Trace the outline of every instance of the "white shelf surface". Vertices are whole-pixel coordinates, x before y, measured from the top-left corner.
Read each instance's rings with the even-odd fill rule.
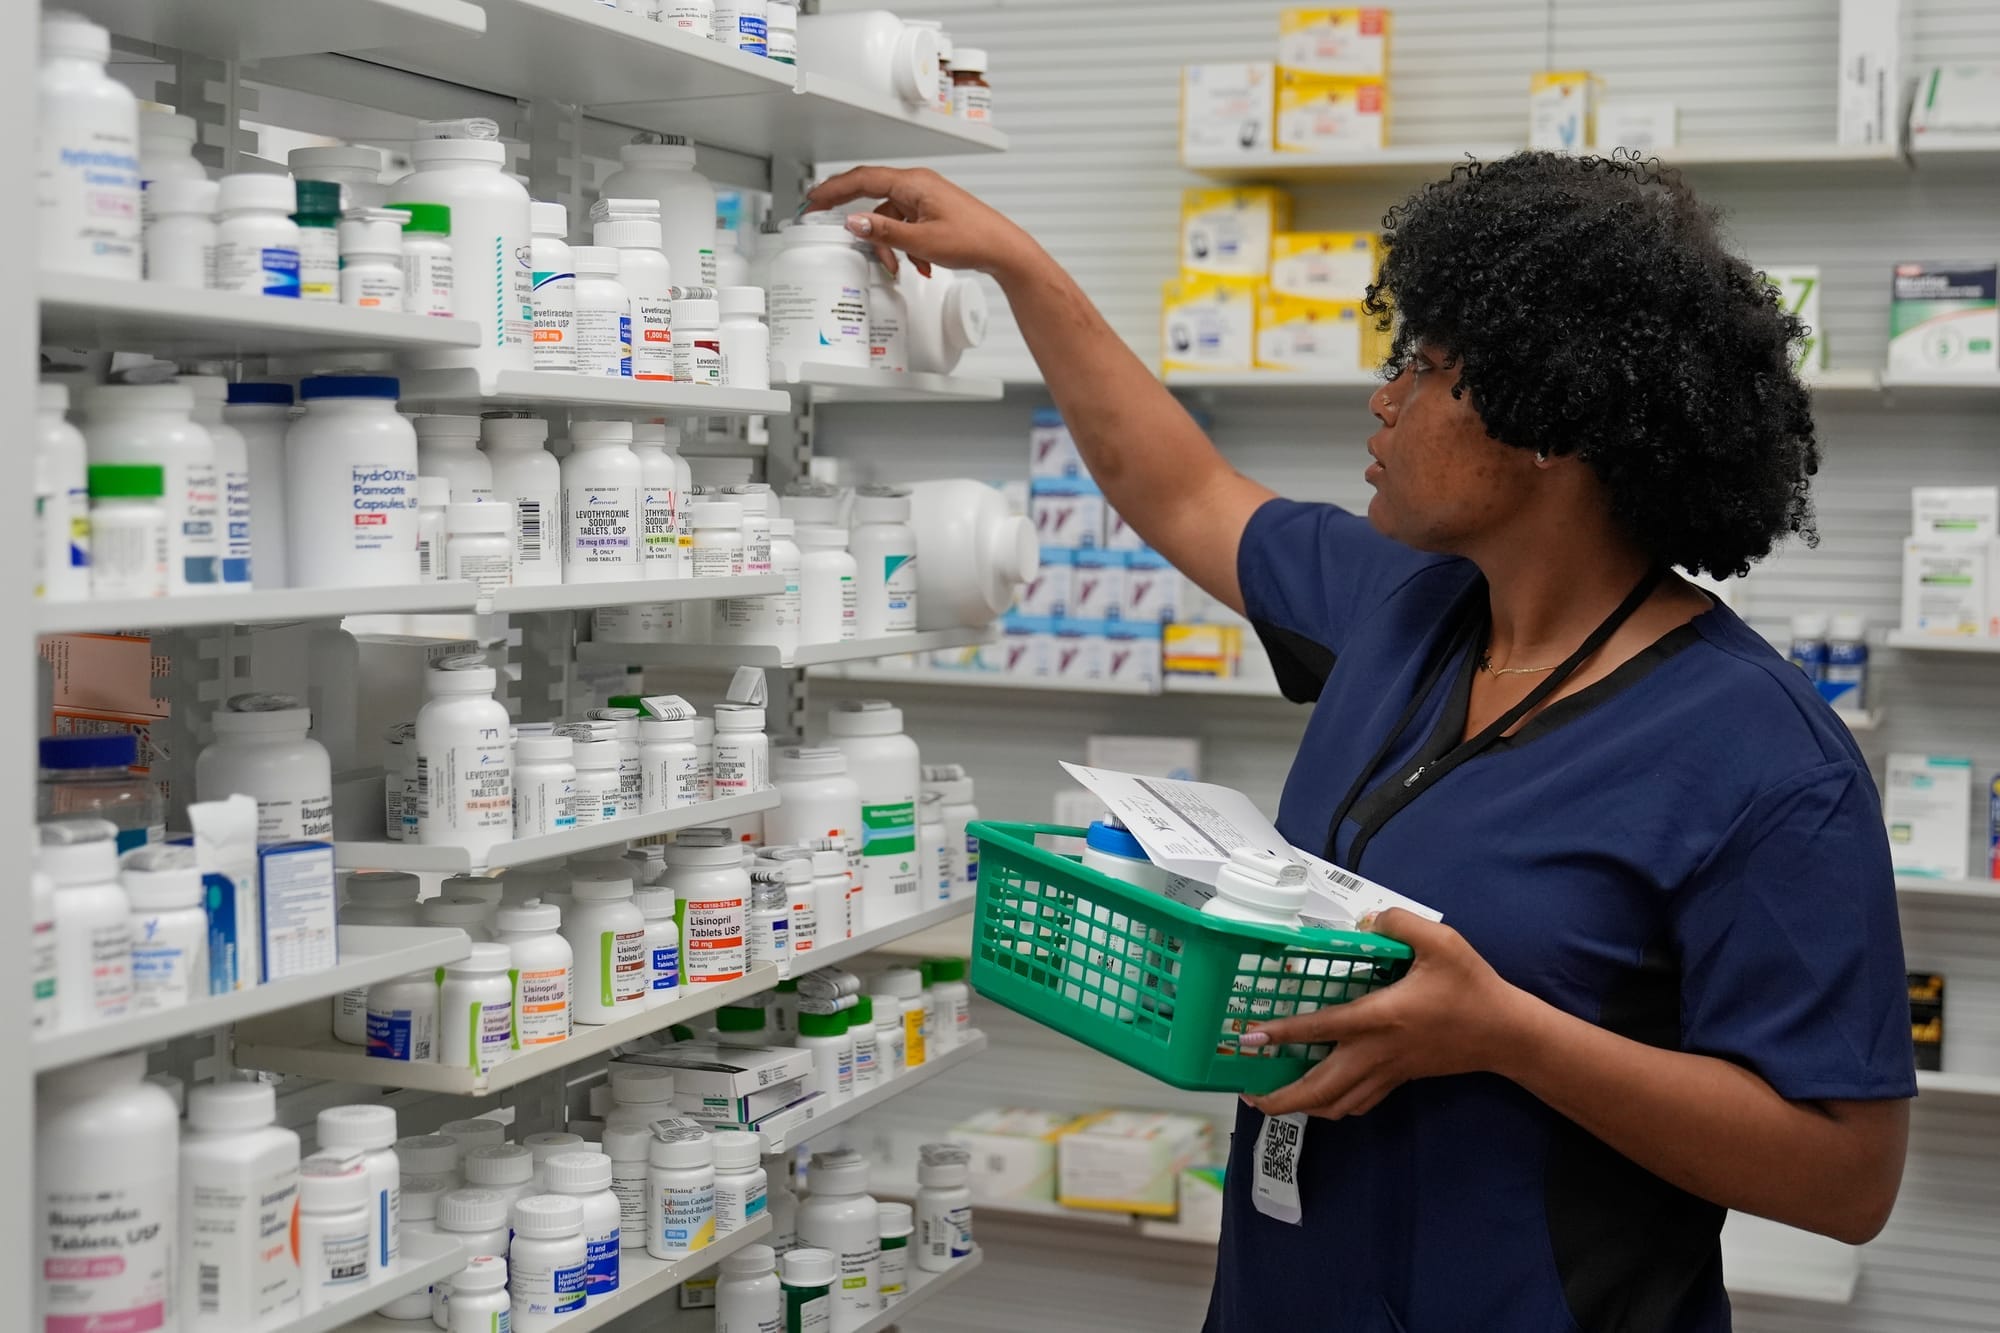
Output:
[[[702,669],[729,669],[743,665],[768,668],[800,667],[972,646],[989,642],[995,632],[991,626],[905,633],[829,644],[803,645],[788,653],[773,645],[584,643],[577,646],[578,662],[601,665],[660,665]]]
[[[1899,896],[1914,899],[1948,899],[1986,901],[2000,904],[2000,882],[1992,879],[1958,879],[1903,875],[1896,878],[1896,888]]]
[[[1169,674],[1163,677],[1163,694],[1193,694],[1260,699],[1286,703],[1275,682],[1261,678],[1217,677],[1186,674]]]
[[[1259,153],[1204,155],[1182,159],[1188,171],[1225,181],[1393,179],[1427,175],[1443,176],[1469,156],[1488,162],[1523,150],[1525,145],[1516,143],[1456,146],[1434,145],[1398,146],[1324,154],[1270,150]],[[1669,167],[1895,171],[1908,170],[1908,164],[1898,145],[1850,145],[1813,141],[1746,141],[1734,143],[1689,144],[1647,152]],[[1610,148],[1592,148],[1591,154],[1608,155]]]
[[[687,1281],[716,1269],[722,1261],[739,1249],[765,1239],[774,1223],[768,1215],[747,1226],[720,1238],[706,1248],[677,1261],[665,1261],[650,1256],[643,1248],[627,1249],[620,1252],[620,1284],[618,1292],[594,1302],[561,1322],[562,1333],[589,1333],[669,1293]],[[370,1315],[344,1326],[342,1333],[415,1333],[427,1326],[420,1321],[394,1320],[377,1315]]]
[[[984,1033],[974,1032],[960,1045],[935,1059],[929,1059],[915,1070],[896,1077],[842,1103],[791,1132],[767,1139],[763,1151],[766,1156],[781,1154],[932,1079],[946,1074],[985,1051],[988,1041]]]
[[[947,1291],[977,1268],[983,1260],[983,1253],[976,1247],[973,1252],[943,1272],[933,1273],[918,1269],[913,1257],[909,1262],[907,1291],[903,1298],[856,1327],[853,1333],[877,1333],[898,1327],[910,1317],[915,1307]]]
[[[980,688],[1150,697],[1159,693],[1144,682],[1078,682],[1047,678],[1012,676],[996,672],[968,670],[899,669],[868,663],[850,663],[814,668],[811,674],[817,677],[863,683],[928,686],[951,688]]]
[[[720,43],[590,0],[485,0],[486,34],[479,42],[439,39],[410,41],[374,57],[380,63],[512,97],[594,105],[647,101],[668,88],[679,99],[739,97],[790,91],[795,78],[792,66],[739,52]]]
[[[798,71],[796,87],[710,99],[685,92],[663,80],[648,96],[613,104],[592,93],[585,99],[613,120],[643,128],[690,135],[698,143],[756,156],[803,163],[920,158],[1006,150],[1007,136],[991,128],[978,127],[927,106],[917,108],[817,72]]]
[[[1896,629],[1886,631],[1883,641],[1889,646],[1907,650],[1981,654],[2000,654],[2000,637],[1980,636],[1965,636],[1951,637],[1927,635]]]
[[[338,931],[340,960],[334,969],[211,997],[176,1008],[142,1014],[83,1030],[56,1033],[33,1041],[34,1068],[41,1072],[123,1051],[138,1049],[293,1007],[466,957],[470,943],[462,930],[441,928],[341,926]]]
[[[296,1316],[266,1327],[258,1333],[325,1333],[368,1325],[378,1318],[371,1313],[398,1297],[428,1288],[437,1280],[457,1272],[466,1262],[461,1244],[449,1235],[403,1229],[399,1234],[399,1256],[397,1269],[310,1313]],[[392,1328],[408,1333],[418,1327],[413,1321],[386,1321]]]
[[[1971,1096],[1976,1097],[2000,1097],[2000,1074],[1979,1074],[1918,1070],[1916,1076],[1920,1094]]]
[[[345,870],[393,870],[441,873],[470,873],[552,859],[693,827],[703,826],[774,808],[780,803],[777,790],[771,789],[656,813],[637,815],[562,832],[507,841],[479,857],[464,847],[393,842],[338,841],[334,844],[336,867]]]
[[[193,626],[297,622],[365,614],[392,614],[471,611],[477,601],[477,586],[468,582],[438,582],[371,588],[280,589],[169,598],[36,603],[34,623],[39,634],[110,632],[128,629],[161,629]]]
[[[315,302],[47,272],[38,276],[42,344],[89,349],[144,351],[171,358],[223,357],[367,351],[399,351],[477,346],[480,331],[472,321],[364,310],[333,303]],[[269,6],[272,11],[343,9],[349,6],[339,5]],[[216,4],[216,10],[259,10],[247,0],[242,4]],[[194,4],[166,5],[162,8],[193,9]]]
[[[415,1089],[446,1095],[479,1096],[505,1089],[555,1071],[678,1023],[688,1022],[736,1000],[773,988],[779,979],[774,964],[753,967],[734,981],[684,989],[676,1000],[603,1025],[577,1026],[569,1039],[514,1056],[482,1075],[467,1067],[372,1058],[360,1048],[336,1041],[330,1034],[330,1009],[323,1005],[287,1011],[239,1025],[236,1032],[234,1063],[240,1068],[300,1075],[368,1086]]]
[[[772,575],[643,580],[624,582],[512,586],[497,590],[485,609],[498,613],[533,613],[673,602],[696,601],[777,594],[784,592],[784,576]]]
[[[782,391],[699,387],[685,383],[599,377],[561,372],[540,371],[483,373],[470,367],[405,371],[401,376],[401,401],[404,406],[445,407],[473,405],[555,405],[589,408],[635,416],[787,414],[792,410],[790,396]]]
[[[99,22],[116,34],[231,60],[245,60],[311,53],[364,51],[422,41],[455,41],[473,49],[487,22],[481,6],[462,0],[267,0],[65,0],[64,7]]]
[[[1888,390],[1908,389],[1912,390],[1963,391],[1977,393],[2000,393],[2000,374],[1986,373],[1964,373],[1956,374],[1903,371],[1884,371],[1880,378],[1881,387]]]
[[[787,383],[787,387],[810,390],[816,403],[872,403],[996,401],[1004,397],[1005,383],[997,377],[950,375],[922,372],[891,372],[815,363],[801,365],[796,376]]]
[[[799,973],[837,964],[928,931],[936,926],[970,916],[975,899],[968,897],[935,906],[898,921],[867,930],[846,940],[840,941],[795,957]]]

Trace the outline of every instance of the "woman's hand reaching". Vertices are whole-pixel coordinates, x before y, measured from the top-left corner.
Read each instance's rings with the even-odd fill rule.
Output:
[[[807,196],[815,210],[832,210],[859,199],[882,198],[874,213],[851,213],[845,222],[850,233],[870,243],[892,274],[898,270],[897,250],[907,254],[919,271],[927,275],[933,262],[949,268],[985,272],[1000,279],[1030,263],[1042,252],[1028,234],[1002,214],[933,171],[868,166],[855,168],[817,184]]]
[[[1242,1039],[1241,1045],[1338,1043],[1333,1052],[1296,1082],[1264,1096],[1245,1099],[1258,1109],[1273,1115],[1302,1111],[1330,1119],[1363,1114],[1409,1080],[1501,1068],[1509,1045],[1517,1039],[1522,1002],[1538,1003],[1505,981],[1456,930],[1396,907],[1382,913],[1370,928],[1414,947],[1415,960],[1404,978],[1360,998],[1293,1017],[1257,1024]]]

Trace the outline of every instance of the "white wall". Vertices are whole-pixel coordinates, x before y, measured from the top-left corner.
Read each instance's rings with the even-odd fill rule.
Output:
[[[1188,61],[1266,58],[1274,45],[1276,0],[939,0],[901,5],[903,12],[943,17],[957,41],[990,49],[998,126],[1013,137],[1008,155],[943,163],[942,170],[1017,217],[1075,274],[1141,356],[1156,355],[1159,284],[1173,275],[1179,191],[1203,183],[1176,166],[1177,69]],[[1832,139],[1837,0],[1407,0],[1395,6],[1391,141],[1447,145],[1504,140],[1524,134],[1526,77],[1535,68],[1591,68],[1616,92],[1676,99],[1683,142]],[[1753,261],[1822,266],[1824,331],[1833,367],[1878,367],[1884,359],[1888,269],[1893,260],[2000,256],[2000,177],[1884,167],[1865,170],[1714,171],[1692,175]],[[1822,542],[1817,550],[1787,549],[1751,575],[1738,605],[1773,637],[1793,610],[1861,610],[1877,627],[1895,623],[1911,484],[2000,482],[2000,422],[1994,401],[1826,396],[1817,407],[1827,460],[1816,487]],[[1918,1105],[1903,1198],[1887,1232],[1865,1252],[1862,1281],[1850,1307],[1738,1297],[1737,1328],[1753,1333],[1941,1328],[2000,1331],[2000,1103],[1929,1096]],[[913,686],[897,692],[927,757],[969,764],[986,814],[1046,818],[1058,758],[1078,758],[1091,731],[1199,735],[1207,776],[1274,805],[1303,724],[1298,711],[1263,702],[1119,698]],[[820,451],[854,458],[882,480],[957,475],[999,480],[1022,476],[1029,410],[1046,399],[1031,387],[976,408],[836,407],[820,413]],[[1219,444],[1240,467],[1286,495],[1352,501],[1361,498],[1364,393],[1265,398],[1224,395],[1202,403]],[[1891,750],[1970,754],[1979,773],[2000,772],[2000,663],[1876,650],[1876,702],[1889,710],[1885,727],[1861,739],[1872,764]],[[1037,1277],[1084,1301],[1070,1328],[1122,1328],[1161,1272],[1156,1254],[1010,1230],[1006,1265],[974,1279],[986,1300],[910,1321],[914,1333],[1046,1326],[1006,1321],[1003,1282],[1022,1283],[1029,1260],[1070,1270]],[[1987,906],[1905,906],[1909,965],[1947,973],[1947,1068],[2000,1074],[2000,915]],[[1915,60],[2000,60],[2000,7],[1987,0],[1918,0]],[[1300,226],[1372,226],[1396,194],[1383,185],[1349,184],[1298,191]],[[1082,1053],[1062,1074],[1080,1104],[1141,1096],[1109,1062]],[[967,364],[992,374],[1033,374],[1004,312],[991,345]],[[955,1116],[963,1101],[925,1089],[901,1110]],[[1156,1322],[1162,1328],[1199,1326],[1199,1300]],[[813,682],[820,699],[881,688]],[[1209,1259],[1176,1249],[1177,1274]],[[1036,1039],[1011,1023],[1000,1046]]]

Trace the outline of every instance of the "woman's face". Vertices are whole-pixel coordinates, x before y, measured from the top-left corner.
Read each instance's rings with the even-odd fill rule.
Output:
[[[1373,395],[1369,408],[1382,424],[1367,442],[1371,460],[1364,477],[1376,489],[1367,513],[1376,530],[1418,550],[1467,555],[1478,540],[1521,511],[1539,472],[1533,452],[1503,444],[1489,435],[1467,397],[1453,396],[1460,372],[1439,347],[1420,345],[1400,374]]]

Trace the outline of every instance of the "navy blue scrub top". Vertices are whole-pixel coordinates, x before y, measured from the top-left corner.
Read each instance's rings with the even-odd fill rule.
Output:
[[[1548,707],[1516,734],[1451,773],[1373,832],[1358,870],[1438,910],[1507,981],[1570,1013],[1645,1043],[1736,1061],[1790,1099],[1888,1099],[1915,1095],[1906,985],[1890,858],[1876,790],[1851,736],[1797,669],[1720,605],[1666,636],[1604,680]],[[1410,1082],[1360,1118],[1309,1121],[1300,1171],[1303,1226],[1263,1217],[1250,1201],[1261,1113],[1240,1106],[1231,1152],[1221,1254],[1207,1325],[1208,1333],[1600,1333],[1711,1333],[1731,1327],[1717,1244],[1723,1212],[1642,1170],[1508,1080],[1482,1074]],[[1276,821],[1287,840],[1341,862],[1378,789],[1425,749],[1459,742],[1471,663],[1453,663],[1328,847],[1331,814],[1452,638],[1454,617],[1486,593],[1470,563],[1411,551],[1334,506],[1268,501],[1245,530],[1238,561],[1245,606],[1286,677],[1324,679]]]

